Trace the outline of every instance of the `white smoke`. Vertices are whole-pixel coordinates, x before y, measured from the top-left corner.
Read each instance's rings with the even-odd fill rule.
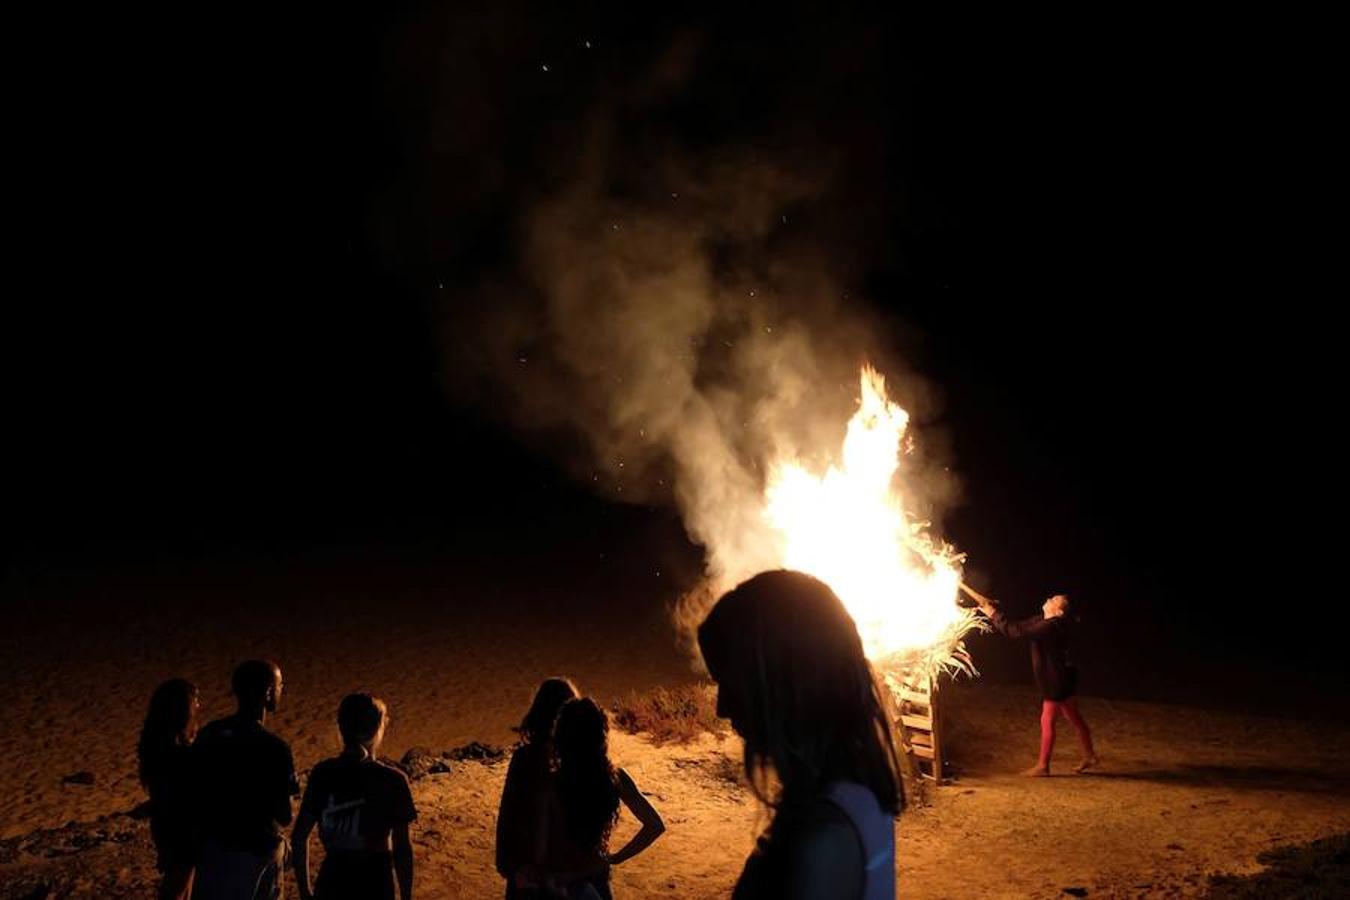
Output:
[[[604,146],[589,153],[586,168],[566,189],[538,203],[526,221],[521,264],[527,284],[488,290],[476,301],[477,324],[458,343],[476,373],[488,373],[494,403],[505,397],[505,414],[524,428],[581,436],[583,451],[570,461],[580,477],[614,498],[634,502],[674,500],[690,537],[706,549],[708,576],[719,589],[775,563],[774,542],[761,515],[765,469],[777,458],[798,458],[824,465],[838,449],[857,397],[859,364],[868,359],[888,371],[894,395],[921,419],[933,407],[927,390],[887,352],[888,333],[831,278],[831,261],[809,233],[793,228],[788,216],[828,188],[828,176],[791,171],[748,158],[723,157],[698,169],[671,165],[650,173],[651,184],[639,199],[608,193]],[[949,481],[913,476],[925,468],[910,461],[907,488],[928,485],[911,503],[932,511],[934,495],[949,492]]]

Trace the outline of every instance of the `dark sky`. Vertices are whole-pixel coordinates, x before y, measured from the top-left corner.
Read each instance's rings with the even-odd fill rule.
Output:
[[[383,12],[266,20],[196,19],[122,27],[115,42],[68,45],[50,68],[52,97],[36,105],[30,232],[37,236],[35,287],[16,301],[8,438],[13,559],[201,553],[221,545],[359,543],[503,532],[528,514],[540,536],[572,516],[605,516],[606,505],[571,486],[539,440],[524,441],[483,409],[445,391],[437,287],[459,297],[515,269],[521,223],[533,200],[566,182],[588,122],[606,115],[627,139],[634,173],[651,157],[748,148],[766,158],[830,162],[830,189],[800,210],[801,228],[839,259],[841,281],[894,328],[894,341],[943,395],[940,421],[965,490],[946,527],[991,586],[1022,603],[1057,585],[1099,598],[1109,623],[1131,622],[1131,635],[1219,641],[1297,661],[1318,644],[1303,618],[1275,615],[1325,577],[1332,532],[1319,524],[1332,460],[1325,437],[1331,312],[1318,313],[1309,272],[1323,246],[1317,71],[1257,25],[1107,16],[869,15],[779,5],[770,12],[671,10],[651,16],[637,5],[591,3],[535,9],[495,3],[476,13],[428,4],[382,4]],[[627,85],[670,72],[650,104],[617,103]]]

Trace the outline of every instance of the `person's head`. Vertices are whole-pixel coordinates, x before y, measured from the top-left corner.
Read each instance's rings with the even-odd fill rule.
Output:
[[[1042,607],[1043,614],[1046,619],[1067,615],[1070,610],[1070,600],[1068,596],[1063,594],[1056,594],[1045,601]]]
[[[359,753],[366,758],[374,758],[385,733],[388,721],[387,707],[384,701],[368,693],[354,693],[346,696],[340,703],[337,716],[339,733],[346,751]]]
[[[270,660],[254,659],[239,664],[234,671],[231,684],[233,693],[241,711],[258,712],[258,711],[275,712],[282,692],[283,684],[281,671],[278,665]]]
[[[571,838],[579,846],[589,848],[604,847],[616,818],[619,802],[613,767],[608,757],[608,718],[602,709],[588,697],[566,701],[559,713],[554,727],[553,746],[557,762],[557,785],[564,808]]]
[[[745,769],[753,791],[765,803],[804,801],[824,790],[829,782],[847,779],[871,788],[883,809],[896,814],[904,805],[890,716],[852,619],[834,592],[820,580],[799,572],[778,570],[758,574],[722,597],[698,629],[698,641],[706,666],[718,686],[718,715],[728,718],[745,743]],[[782,788],[777,798],[770,798],[770,769]]]
[[[563,705],[557,716],[553,735],[554,749],[560,768],[572,763],[583,764],[600,760],[607,760],[609,723],[606,713],[590,698],[574,698]]]
[[[173,746],[185,746],[193,742],[197,729],[197,715],[200,705],[197,688],[190,682],[181,678],[174,678],[160,684],[152,694],[139,741],[138,752],[142,782],[148,781],[157,753]]]
[[[517,729],[525,743],[542,744],[548,741],[559,713],[565,703],[578,697],[579,693],[571,680],[564,677],[551,677],[540,683],[530,707]]]

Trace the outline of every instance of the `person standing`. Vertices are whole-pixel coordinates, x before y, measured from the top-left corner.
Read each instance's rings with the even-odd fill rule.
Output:
[[[1071,601],[1067,595],[1057,594],[1044,601],[1040,614],[1018,620],[1009,620],[994,601],[962,584],[961,588],[976,601],[994,628],[1007,637],[1028,640],[1034,677],[1043,697],[1040,724],[1042,734],[1038,762],[1021,774],[1031,777],[1045,777],[1049,775],[1056,734],[1056,720],[1061,714],[1068,720],[1079,738],[1084,757],[1073,771],[1083,773],[1099,764],[1088,725],[1079,711],[1075,697],[1078,684],[1078,670],[1068,659]]]
[[[389,721],[385,702],[367,693],[353,693],[342,699],[337,716],[343,747],[341,755],[319,763],[310,774],[291,838],[300,900],[395,900],[395,878],[401,900],[413,900],[413,854],[408,828],[417,816],[408,781],[404,773],[379,760],[377,753]],[[317,824],[325,855],[312,893],[310,889],[308,849],[309,836]]]
[[[899,758],[884,694],[865,655],[855,623],[835,593],[822,581],[798,571],[776,570],[758,574],[721,597],[697,631],[704,662],[718,689],[717,711],[744,740],[744,768],[751,789],[774,816],[745,865],[734,890],[734,900],[894,900],[896,894],[895,819],[904,807]]]
[[[153,693],[138,744],[139,777],[149,796],[151,836],[157,852],[157,867],[162,875],[157,894],[158,900],[187,900],[191,898],[197,849],[192,807],[192,745],[198,729],[199,698],[197,688],[184,678],[174,678],[159,685]]]
[[[581,698],[568,701],[559,712],[554,728],[553,744],[557,765],[551,783],[545,813],[545,827],[538,836],[535,855],[540,864],[537,871],[543,896],[581,900],[611,900],[610,870],[646,850],[665,830],[664,821],[624,769],[613,766],[608,754],[608,717],[592,699]],[[609,840],[622,804],[640,822],[641,828],[617,852],[609,853]]]
[[[240,664],[233,673],[232,690],[238,705],[236,713],[202,727],[194,748],[198,824],[202,835],[193,900],[278,900],[282,895],[286,844],[283,831],[292,821],[292,798],[299,794],[291,750],[285,741],[266,728],[267,716],[277,710],[284,686],[280,668],[269,660],[250,660]]]
[[[509,900],[537,896],[538,890],[521,885],[523,874],[532,864],[538,837],[543,827],[553,768],[553,726],[563,705],[579,696],[576,686],[566,677],[550,677],[541,682],[531,704],[517,729],[521,742],[512,755],[501,796],[496,827],[496,869],[506,881],[505,897]]]

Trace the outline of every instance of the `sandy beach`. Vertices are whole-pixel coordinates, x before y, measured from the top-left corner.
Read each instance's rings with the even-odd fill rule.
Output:
[[[1,770],[0,897],[145,897],[154,873],[147,827],[126,815],[144,798],[134,770],[134,743],[148,694],[162,678],[182,674],[201,685],[206,718],[228,713],[227,676],[235,660],[258,654],[279,659],[287,690],[271,728],[290,742],[301,771],[336,751],[333,713],[343,692],[364,687],[388,699],[393,719],[383,754],[396,759],[412,746],[438,753],[475,741],[504,747],[539,678],[567,672],[606,706],[632,692],[694,680],[662,606],[673,588],[654,582],[640,602],[600,581],[587,585],[587,604],[520,573],[487,577],[482,567],[373,565],[346,570],[279,560],[266,565],[90,576],[67,572],[26,580],[10,596],[20,627],[3,637],[4,701],[0,706],[0,750],[12,764]],[[1086,697],[1082,705],[1097,734],[1104,765],[1091,776],[1067,775],[1077,749],[1065,733],[1052,779],[1020,779],[1037,745],[1037,697],[1031,688],[974,681],[947,690],[948,747],[956,778],[902,818],[898,830],[900,892],[907,897],[1201,896],[1215,889],[1210,876],[1260,874],[1259,854],[1350,832],[1350,729],[1340,724]],[[614,734],[612,751],[664,815],[670,830],[651,850],[614,872],[616,896],[726,897],[764,817],[736,776],[740,748],[734,736],[707,736],[688,746],[655,746],[646,737]],[[433,898],[496,896],[501,888],[492,863],[494,817],[506,763],[466,760],[414,783],[419,896]],[[619,839],[636,824],[625,818]]]

